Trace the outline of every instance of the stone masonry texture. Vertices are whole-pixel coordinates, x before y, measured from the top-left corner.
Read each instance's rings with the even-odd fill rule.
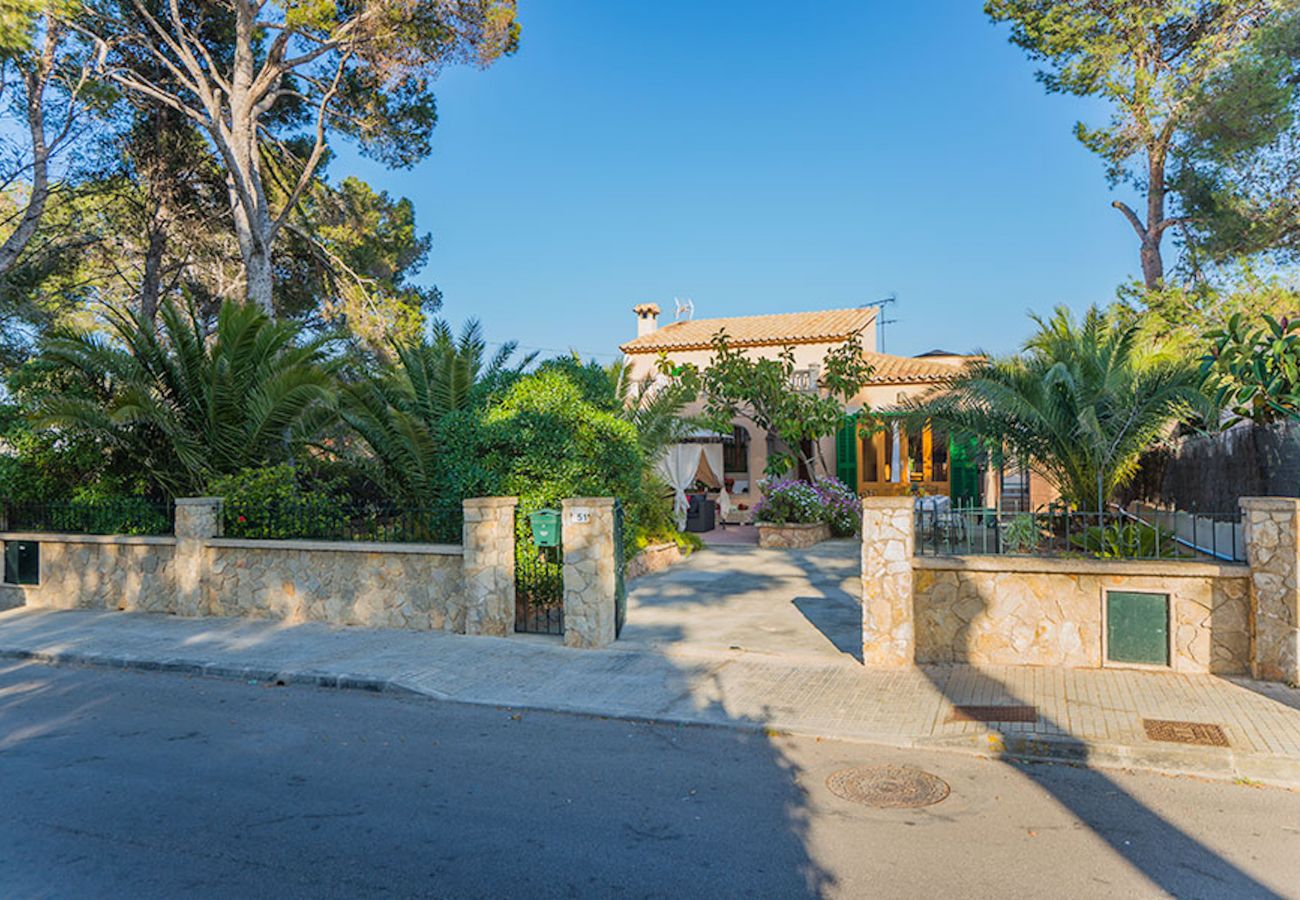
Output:
[[[760,522],[757,526],[760,547],[767,549],[804,549],[831,538],[830,526],[826,523],[806,524],[783,524]]]
[[[573,498],[562,501],[562,518],[564,557],[564,636],[566,646],[578,648],[597,648],[607,646],[615,640],[615,603],[617,554],[614,536],[614,500],[610,498]]]
[[[1251,666],[1254,678],[1300,684],[1300,587],[1297,582],[1297,572],[1300,567],[1300,500],[1285,498],[1243,498],[1240,503],[1244,514],[1247,555],[1251,570],[1251,588],[1250,597],[1254,636]]]
[[[912,562],[914,537],[913,518],[914,500],[910,497],[867,497],[863,501],[862,557],[862,605],[863,661],[867,667],[899,667],[912,665],[915,659],[914,628],[912,609]]]
[[[1007,557],[918,558],[914,562],[914,607],[916,619],[916,661],[920,663],[962,663],[982,665],[1030,665],[1094,668],[1104,665],[1104,609],[1107,590],[1161,593],[1170,596],[1171,670],[1190,673],[1245,674],[1249,669],[1249,570],[1245,567],[1161,561],[1139,563],[1083,559],[1066,560]]]
[[[40,584],[26,586],[0,585],[0,607],[19,606],[53,609],[100,609],[163,612],[173,611],[176,588],[174,562],[176,541],[171,538],[30,535],[23,536],[40,543]],[[8,535],[5,539],[16,539],[19,535]]]
[[[223,541],[208,544],[204,561],[204,615],[279,618],[292,623],[312,621],[343,625],[391,628],[453,630],[462,614],[460,553],[419,552],[418,548],[338,545],[327,548],[313,542],[284,542],[282,547],[256,547],[251,542]]]
[[[513,633],[515,610],[515,521],[517,498],[511,497],[470,498],[464,502],[463,559],[464,610],[462,620],[451,629],[469,634],[505,636]]]
[[[168,613],[183,616],[231,616],[403,629],[465,631],[468,619],[481,633],[508,634],[513,628],[514,571],[513,498],[466,502],[466,551],[459,546],[300,541],[222,540],[220,498],[186,498],[177,501],[175,537],[150,537],[4,534],[4,539],[30,539],[40,543],[41,575],[38,586],[0,585],[0,608],[109,609]],[[468,615],[463,556],[475,559],[471,584],[478,589],[474,614]]]

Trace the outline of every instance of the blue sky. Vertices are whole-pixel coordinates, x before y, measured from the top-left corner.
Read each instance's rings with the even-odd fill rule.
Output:
[[[420,228],[433,233],[433,251],[419,280],[441,287],[447,319],[481,318],[491,340],[609,357],[634,331],[633,304],[690,296],[702,317],[854,306],[897,293],[884,340],[889,352],[1013,350],[1028,333],[1027,311],[1110,301],[1117,285],[1138,273],[1136,240],[1111,202],[1101,165],[1070,133],[1076,118],[1102,119],[1104,110],[1073,98],[1046,95],[1034,79],[1032,64],[981,14],[977,0],[838,3],[521,0],[522,51],[487,71],[449,70],[437,85],[440,117],[432,156],[412,170],[386,170],[341,147],[330,177],[352,173],[415,202]]]

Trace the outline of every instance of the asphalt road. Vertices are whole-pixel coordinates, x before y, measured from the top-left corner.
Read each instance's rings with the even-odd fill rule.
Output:
[[[1249,786],[1048,766],[1021,767],[959,755],[894,751],[856,744],[465,706],[382,695],[225,682],[152,673],[0,665],[0,897],[77,897],[785,897],[1300,896],[1300,794]],[[917,765],[950,783],[950,797],[926,809],[875,810],[843,800],[826,789],[826,777],[848,765]]]

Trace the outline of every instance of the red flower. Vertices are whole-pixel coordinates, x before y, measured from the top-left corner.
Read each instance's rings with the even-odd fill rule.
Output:
[[[239,515],[237,521],[240,523],[246,523],[246,519],[244,515]]]

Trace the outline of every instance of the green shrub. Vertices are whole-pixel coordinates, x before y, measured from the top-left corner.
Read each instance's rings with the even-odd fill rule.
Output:
[[[1102,559],[1130,559],[1173,558],[1185,555],[1172,532],[1140,522],[1109,523],[1103,527],[1098,525],[1088,527],[1082,533],[1071,538],[1071,543],[1081,550]]]
[[[327,538],[340,536],[348,526],[347,501],[338,494],[336,483],[320,483],[306,489],[300,484],[298,471],[289,463],[259,468],[250,468],[215,480],[209,484],[209,494],[223,498],[224,529],[226,536],[255,539]]]
[[[563,498],[614,496],[624,504],[625,555],[630,554],[647,512],[644,493],[643,466],[634,425],[586,400],[580,387],[570,378],[570,373],[558,368],[533,373],[519,378],[485,414],[477,438],[483,469],[489,473],[497,492],[521,498],[521,513],[545,506],[558,508]],[[526,540],[526,531],[520,526],[520,540]]]
[[[1002,542],[1008,553],[1017,554],[1027,554],[1035,552],[1039,547],[1043,536],[1042,529],[1036,517],[1031,512],[1016,516],[1008,522],[1002,531]]]

